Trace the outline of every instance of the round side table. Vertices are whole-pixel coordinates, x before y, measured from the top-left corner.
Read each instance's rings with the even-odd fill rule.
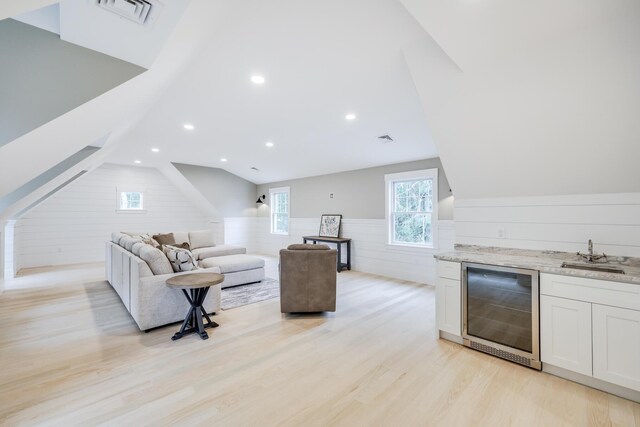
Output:
[[[168,287],[182,290],[189,303],[191,306],[185,318],[179,331],[172,336],[172,340],[176,340],[190,333],[197,333],[203,339],[208,339],[208,335],[204,328],[220,326],[212,321],[204,309],[203,304],[210,287],[222,283],[224,279],[224,275],[216,273],[191,273],[172,277],[167,279],[166,283]],[[203,316],[207,319],[207,324],[203,325]]]

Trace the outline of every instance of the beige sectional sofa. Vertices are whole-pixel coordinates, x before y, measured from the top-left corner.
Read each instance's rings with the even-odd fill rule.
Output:
[[[204,304],[205,309],[209,314],[220,310],[221,288],[265,280],[264,259],[247,255],[245,248],[227,245],[200,246],[205,231],[190,232],[174,233],[176,243],[192,243],[191,235],[196,248],[192,250],[201,268],[192,272],[175,273],[165,255],[159,250],[135,237],[117,232],[112,233],[112,240],[106,243],[106,277],[141,330],[146,330],[183,320],[189,308],[186,299],[179,290],[168,288],[165,283],[168,278],[177,275],[202,272],[215,272],[225,274],[225,279],[222,284],[211,287]]]

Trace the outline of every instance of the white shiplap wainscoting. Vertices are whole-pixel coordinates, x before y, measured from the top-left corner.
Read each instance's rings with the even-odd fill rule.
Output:
[[[257,245],[258,227],[258,218],[254,217],[226,217],[224,220],[224,235],[223,240],[225,244],[241,246],[246,248],[248,253],[254,253],[259,252]]]
[[[104,261],[104,245],[113,231],[163,232],[197,230],[206,228],[217,230],[217,234],[222,238],[222,220],[210,220],[175,188],[157,169],[106,164],[85,175],[29,212],[17,222],[15,232],[16,236],[15,251],[17,268]],[[117,187],[125,187],[131,191],[144,190],[144,213],[116,213],[116,191]]]
[[[594,250],[612,255],[640,257],[640,193],[559,196],[455,200],[455,229],[456,243],[543,250],[574,251],[586,251],[589,238],[594,241]]]
[[[428,249],[388,245],[386,221],[382,219],[343,219],[341,236],[352,238],[352,269],[358,271],[422,283],[434,284],[436,275],[434,253],[453,249],[454,236],[453,231],[453,221],[439,221],[439,247],[435,249]],[[256,231],[256,248],[258,252],[271,255],[277,255],[280,249],[284,248],[293,243],[301,243],[303,235],[317,235],[319,227],[319,218],[290,218],[290,232],[288,236],[270,234],[269,218],[260,217],[256,219],[257,223]],[[346,261],[346,251],[343,251],[343,261]]]

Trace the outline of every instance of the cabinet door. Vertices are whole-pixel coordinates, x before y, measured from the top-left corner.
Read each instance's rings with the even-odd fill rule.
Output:
[[[461,294],[460,281],[440,277],[438,279],[437,296],[437,312],[438,328],[443,331],[453,334],[457,336],[461,336]]]
[[[640,391],[640,311],[626,309],[608,306],[593,304],[593,365],[594,377],[635,390]]]
[[[590,303],[542,295],[540,301],[540,321],[541,361],[562,368],[586,375],[592,376],[592,344],[591,307]]]

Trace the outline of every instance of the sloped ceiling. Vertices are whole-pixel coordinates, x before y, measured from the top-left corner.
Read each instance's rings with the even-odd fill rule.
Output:
[[[640,191],[640,36],[640,3],[636,0],[557,1],[515,2],[504,0],[482,1],[400,0],[427,32],[423,40],[405,48],[405,56],[420,95],[426,117],[456,198],[632,192]]]
[[[10,142],[22,135],[100,95],[145,71],[143,68],[94,51],[60,40],[57,34],[11,19],[0,20],[0,57],[4,60],[0,70],[0,146]]]
[[[204,41],[215,27],[216,5],[213,1],[193,0],[162,49],[152,68],[146,72],[70,111],[1,147],[0,148],[0,169],[4,172],[0,181],[0,196],[9,193],[102,136],[111,132],[108,145],[122,143],[119,137],[142,116],[160,95],[171,80],[200,49]],[[0,5],[0,17],[4,17],[8,14],[14,15],[52,2],[38,1],[5,0]]]
[[[62,40],[97,51],[148,69],[152,66],[159,52],[187,7],[190,0],[172,0],[155,3],[151,8],[159,9],[153,22],[145,25],[130,21],[102,8],[96,6],[97,0],[61,0],[60,5],[60,35]]]

